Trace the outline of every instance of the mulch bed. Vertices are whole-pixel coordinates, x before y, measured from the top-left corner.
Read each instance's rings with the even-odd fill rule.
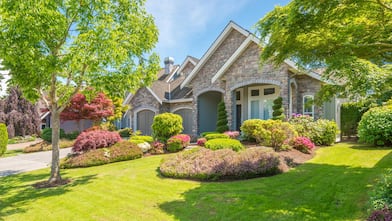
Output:
[[[49,188],[61,186],[65,185],[71,182],[73,180],[69,179],[61,179],[60,181],[54,182],[43,181],[33,184],[32,186],[37,189],[45,188]]]

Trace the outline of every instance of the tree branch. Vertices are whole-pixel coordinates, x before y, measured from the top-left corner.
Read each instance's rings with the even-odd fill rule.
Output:
[[[391,10],[392,12],[392,7],[386,4],[381,0],[377,0],[377,3],[383,7],[388,10]]]
[[[41,96],[42,99],[45,104],[45,106],[49,109],[50,109],[50,105],[48,100],[47,100],[43,91],[42,88],[38,88],[40,89],[38,91]]]

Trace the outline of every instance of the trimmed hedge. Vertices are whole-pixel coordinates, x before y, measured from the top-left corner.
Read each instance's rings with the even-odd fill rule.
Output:
[[[182,117],[180,115],[171,113],[163,113],[155,116],[153,122],[152,127],[153,133],[153,137],[158,140],[164,142],[166,142],[170,137],[180,133],[183,131],[182,121]]]
[[[136,135],[131,137],[130,136],[130,140],[141,140],[148,143],[152,143],[154,140],[152,136],[144,135]]]
[[[2,123],[0,123],[0,156],[1,156],[6,152],[7,148],[8,138],[8,134],[6,125]]]
[[[219,132],[215,131],[207,131],[209,132],[205,132],[201,133],[201,137],[204,137],[209,134],[219,134]]]
[[[101,165],[121,161],[137,159],[142,157],[143,155],[142,151],[134,144],[130,142],[126,141],[121,141],[108,148],[104,148],[92,150],[84,153],[71,156],[64,159],[61,163],[61,168],[70,168],[87,167]]]
[[[275,153],[270,151],[268,152],[259,148],[249,148],[239,153],[229,149],[225,149],[214,151],[203,148],[196,148],[191,150],[182,152],[164,160],[160,166],[160,171],[163,176],[175,178],[184,178],[202,180],[243,179],[273,175],[281,172],[278,167],[279,163],[279,156]]]
[[[359,141],[380,146],[385,146],[392,145],[392,105],[385,106],[372,108],[363,115],[358,127],[358,131]]]
[[[364,112],[363,111],[364,108],[363,105],[356,102],[351,102],[347,103],[343,103],[341,106],[341,114],[340,112],[341,120],[341,132],[342,136],[347,136],[349,137],[357,135],[357,131],[358,125]]]
[[[120,136],[117,132],[113,132],[101,130],[94,130],[92,131],[84,132],[79,135],[76,140],[72,149],[73,152],[78,152],[87,151],[92,149],[96,149],[108,147],[113,145],[121,140]]]
[[[204,136],[207,140],[209,140],[221,138],[226,138],[226,139],[230,138],[230,136],[226,134],[218,133],[211,133]]]
[[[237,140],[226,138],[219,138],[215,139],[209,140],[204,144],[206,148],[211,150],[226,149],[231,149],[235,151],[238,151],[244,149],[244,146]]]
[[[45,128],[42,130],[41,137],[42,139],[50,143],[52,142],[52,128]],[[60,129],[60,139],[67,138],[65,137],[66,135],[63,129]]]

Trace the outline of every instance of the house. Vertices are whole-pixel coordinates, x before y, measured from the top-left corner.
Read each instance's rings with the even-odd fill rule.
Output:
[[[339,111],[340,101],[335,99],[321,106],[315,106],[312,101],[324,82],[318,72],[306,72],[299,70],[292,61],[287,60],[281,65],[277,67],[269,63],[260,64],[260,50],[259,39],[251,33],[235,23],[231,21],[207,50],[200,60],[189,55],[181,65],[175,65],[173,58],[165,58],[165,66],[158,74],[158,79],[149,87],[140,88],[135,94],[128,94],[124,102],[132,107],[123,117],[123,127],[130,127],[136,130],[140,130],[145,134],[151,134],[151,126],[154,115],[165,112],[177,113],[183,117],[184,134],[198,135],[202,132],[215,130],[217,115],[217,104],[224,99],[228,116],[229,128],[238,131],[243,121],[254,118],[267,119],[272,118],[272,110],[273,100],[280,96],[283,100],[283,105],[286,116],[290,116],[294,113],[308,114],[316,118],[324,118],[334,120],[339,123]]]

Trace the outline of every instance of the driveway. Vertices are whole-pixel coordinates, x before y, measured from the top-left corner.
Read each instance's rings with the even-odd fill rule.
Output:
[[[23,172],[31,171],[48,167],[51,165],[52,151],[45,151],[43,152],[38,152],[34,153],[22,154],[16,156],[10,157],[0,158],[0,177],[6,176]],[[67,154],[71,152],[71,148],[60,149],[60,158],[64,158]]]

